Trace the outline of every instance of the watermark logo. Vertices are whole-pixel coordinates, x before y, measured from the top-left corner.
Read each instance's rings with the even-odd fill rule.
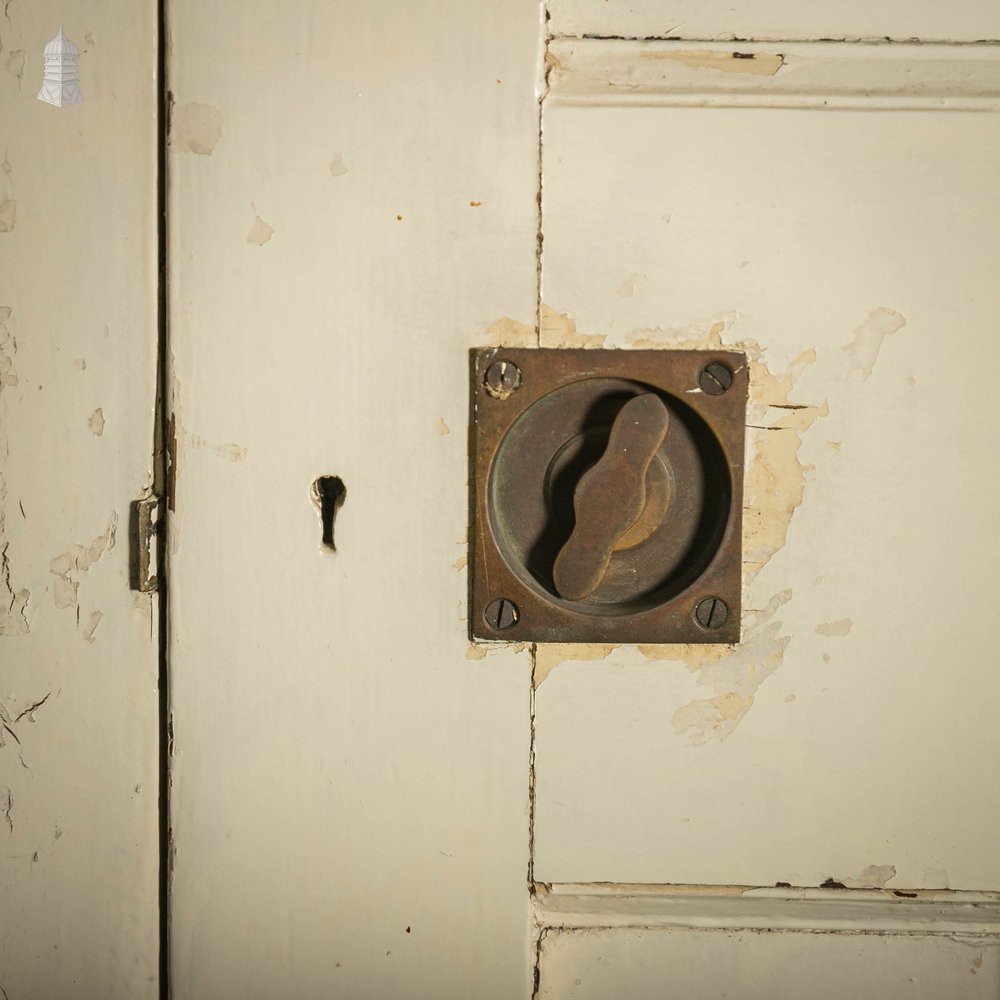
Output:
[[[58,34],[44,46],[44,79],[37,98],[54,106],[61,107],[81,102],[83,98],[80,89],[77,66],[78,52],[76,45],[65,36],[61,25]]]

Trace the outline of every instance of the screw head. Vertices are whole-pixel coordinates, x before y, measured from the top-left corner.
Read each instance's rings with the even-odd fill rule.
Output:
[[[511,362],[504,360],[497,360],[488,367],[484,379],[484,385],[488,393],[496,399],[507,399],[521,385],[521,373],[517,366]]]
[[[711,362],[702,369],[699,378],[699,386],[703,392],[709,395],[721,395],[729,389],[732,383],[732,373],[728,367],[720,362]]]
[[[723,600],[715,596],[702,599],[695,608],[695,618],[699,625],[711,631],[722,627],[728,619],[729,609]]]
[[[491,602],[485,610],[485,620],[490,627],[496,630],[505,630],[516,624],[519,619],[519,610],[512,600],[501,598]]]

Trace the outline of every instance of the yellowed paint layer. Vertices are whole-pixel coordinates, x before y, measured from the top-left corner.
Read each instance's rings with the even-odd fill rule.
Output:
[[[538,336],[534,326],[517,321],[509,317],[504,316],[487,328],[486,333],[487,344],[505,347],[533,347],[538,346]]]
[[[543,303],[540,310],[540,322],[539,345],[546,348],[598,348],[603,346],[607,335],[578,333],[574,319],[569,314],[559,312]]]
[[[804,497],[807,468],[798,459],[803,434],[820,418],[829,413],[828,403],[800,403],[791,399],[798,376],[817,359],[815,349],[809,349],[793,360],[784,371],[774,371],[767,365],[765,348],[753,340],[726,336],[736,318],[732,313],[683,329],[649,329],[641,331],[629,342],[635,348],[737,349],[746,352],[749,362],[748,431],[744,491],[743,555],[745,584],[749,582],[785,544],[791,520]]]
[[[644,50],[640,52],[641,58],[655,60],[667,60],[684,65],[693,69],[707,69],[725,73],[735,73],[759,76],[774,76],[784,64],[784,57],[779,54],[724,52],[709,50]]]
[[[533,673],[533,683],[536,690],[556,666],[565,661],[594,661],[604,659],[617,647],[613,644],[579,643],[541,643],[536,646]]]
[[[701,664],[697,682],[715,692],[709,697],[694,700],[678,709],[672,717],[673,727],[678,734],[686,734],[692,745],[698,746],[710,741],[723,741],[733,732],[751,708],[759,687],[782,663],[785,650],[792,637],[782,634],[783,621],[774,620],[780,608],[792,598],[792,590],[787,590],[774,595],[765,609],[744,611],[744,641],[737,646],[720,648],[727,651]]]

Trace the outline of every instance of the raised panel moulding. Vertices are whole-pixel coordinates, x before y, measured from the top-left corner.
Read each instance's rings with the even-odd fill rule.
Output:
[[[784,108],[996,111],[1000,104],[1000,56],[993,47],[955,47],[936,45],[802,43],[788,44],[552,39],[549,48],[549,103],[566,105],[691,106],[747,106]]]

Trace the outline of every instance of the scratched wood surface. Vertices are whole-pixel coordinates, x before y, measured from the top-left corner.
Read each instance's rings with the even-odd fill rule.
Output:
[[[0,20],[0,648],[0,987],[4,997],[137,998],[158,996],[157,655],[154,602],[129,590],[129,503],[150,486],[156,359],[156,142],[155,3],[82,1],[71,8],[42,1],[4,4]],[[60,20],[77,50],[82,103],[59,108],[36,100],[43,74],[43,47],[59,30]]]

